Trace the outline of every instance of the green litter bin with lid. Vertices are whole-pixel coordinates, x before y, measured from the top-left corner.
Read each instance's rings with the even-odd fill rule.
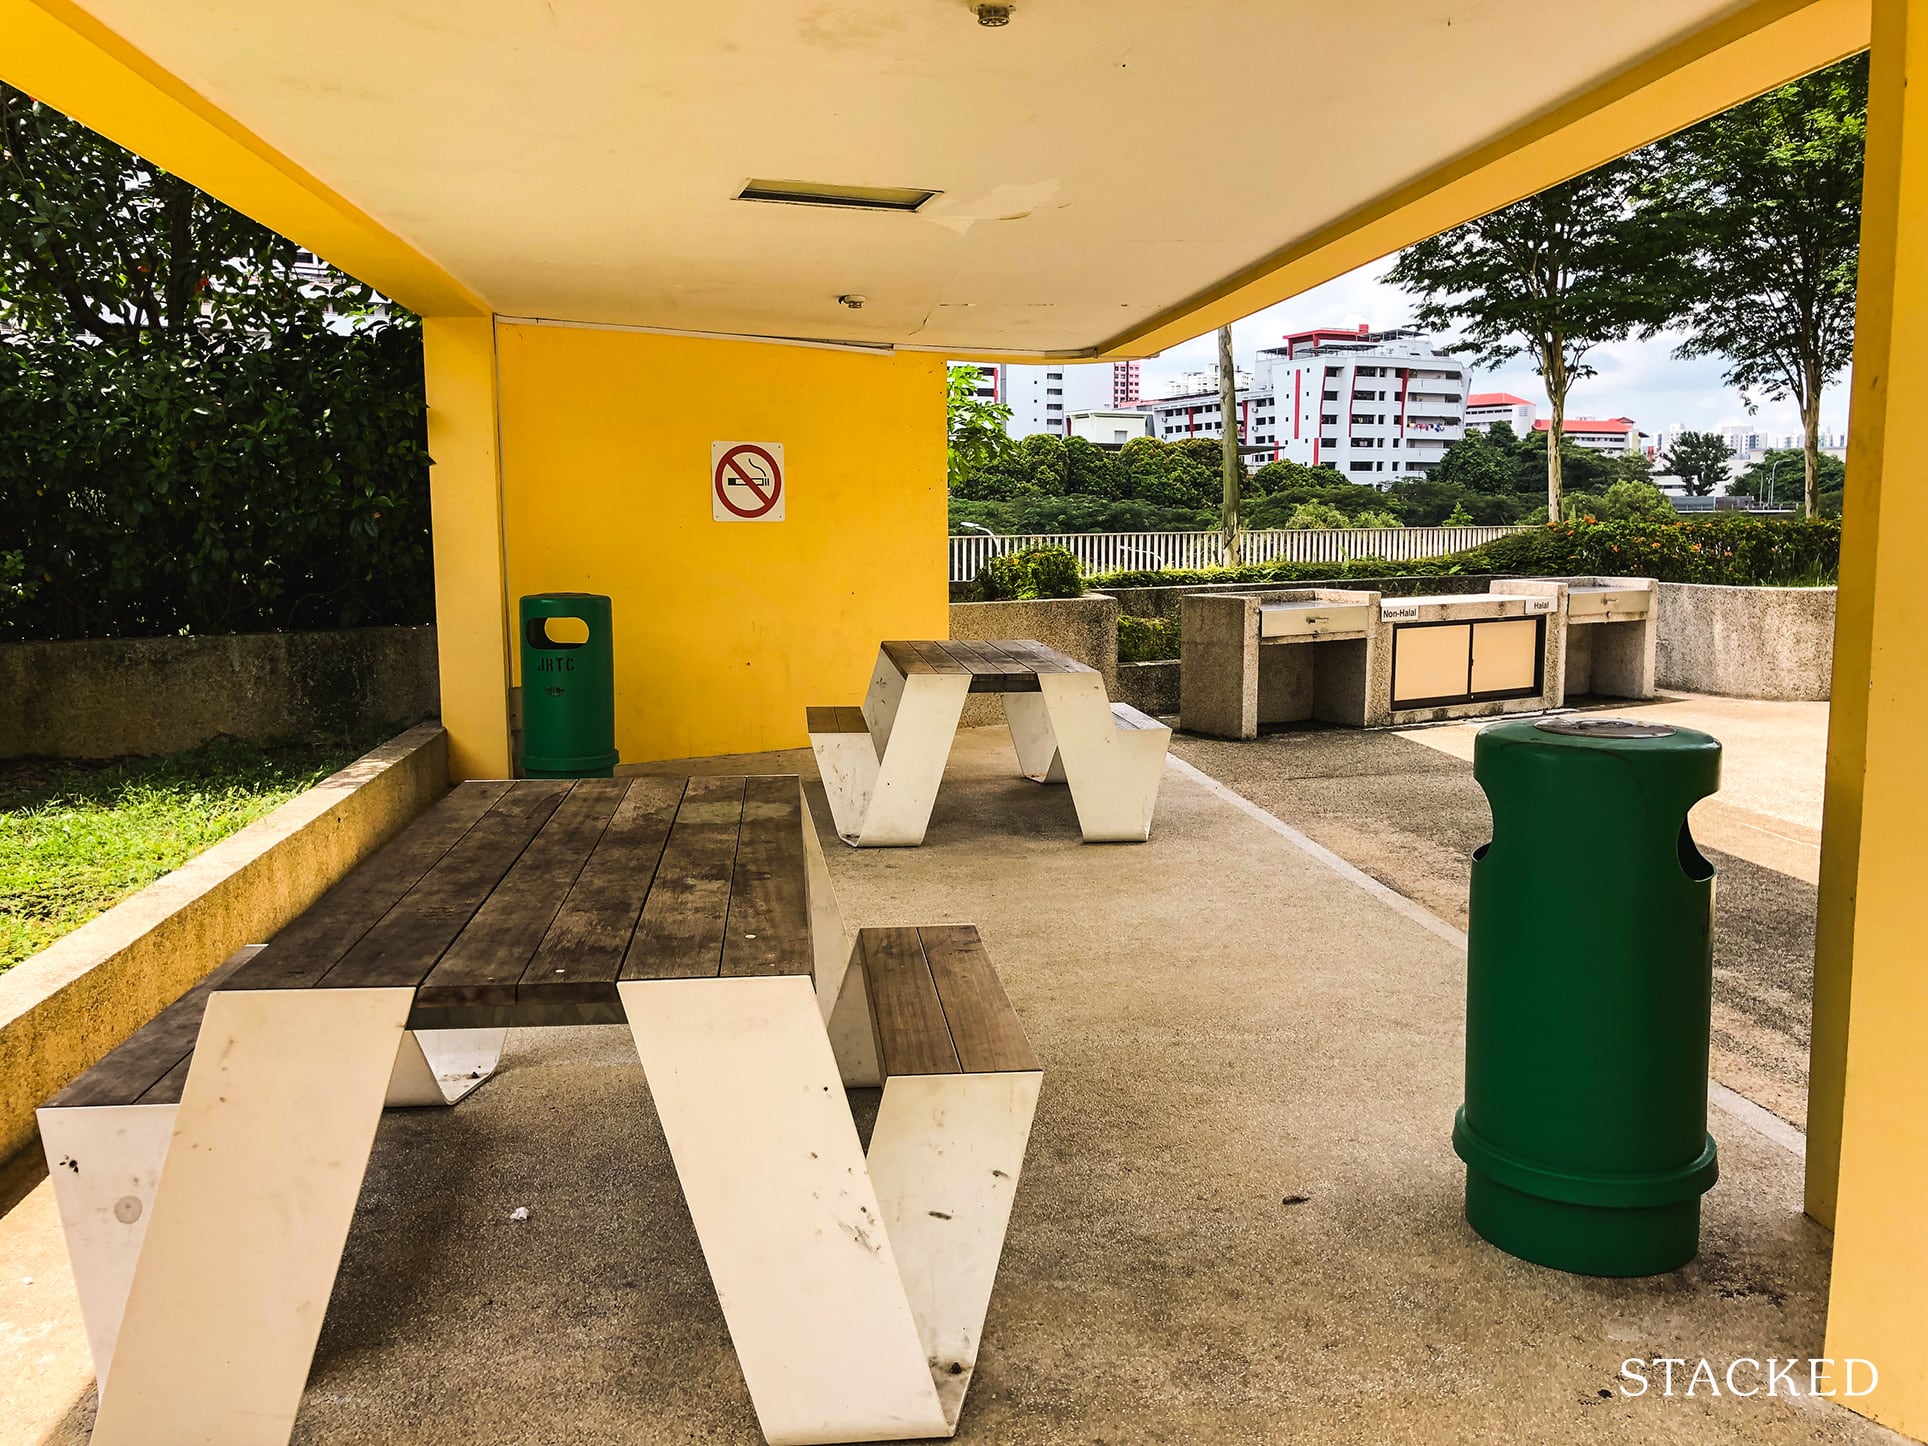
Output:
[[[1655,724],[1585,716],[1497,724],[1476,737],[1474,772],[1492,807],[1493,838],[1474,853],[1469,919],[1465,1099],[1454,1124],[1453,1146],[1467,1167],[1465,1218],[1484,1239],[1517,1257],[1565,1271],[1600,1276],[1648,1275],[1677,1269],[1697,1254],[1701,1197],[1717,1180],[1716,1148],[1706,1129],[1715,870],[1696,848],[1686,822],[1693,805],[1719,788],[1720,744],[1705,733]]]
[[[522,697],[522,775],[531,778],[609,778],[618,759],[614,736],[613,650],[610,597],[586,593],[549,593],[522,597],[519,602]]]

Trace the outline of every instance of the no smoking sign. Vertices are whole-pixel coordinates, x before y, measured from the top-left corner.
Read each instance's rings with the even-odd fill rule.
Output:
[[[782,443],[718,442],[712,442],[712,491],[714,520],[730,522],[757,522],[780,521],[785,517],[786,481]]]

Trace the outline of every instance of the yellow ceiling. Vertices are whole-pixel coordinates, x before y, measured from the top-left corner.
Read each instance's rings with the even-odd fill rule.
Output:
[[[960,352],[1089,352],[1149,326],[1263,261],[1749,6],[1738,0],[1045,0],[1018,0],[1009,27],[980,27],[967,0],[704,0],[686,5],[605,0],[80,0],[64,0],[427,259],[499,314],[691,331],[891,343]],[[750,178],[933,189],[943,193],[914,216],[735,201]]]

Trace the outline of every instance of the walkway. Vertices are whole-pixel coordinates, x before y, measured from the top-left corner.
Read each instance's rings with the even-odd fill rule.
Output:
[[[1800,1215],[1796,1156],[1727,1113],[1713,1116],[1725,1177],[1709,1198],[1702,1258],[1679,1275],[1629,1283],[1567,1277],[1512,1260],[1472,1237],[1458,1214],[1462,1175],[1447,1138],[1459,1092],[1462,957],[1439,933],[1346,878],[1182,768],[1170,772],[1151,844],[1080,846],[1068,796],[1016,780],[1002,729],[962,733],[923,849],[856,851],[827,843],[847,923],[978,921],[1047,1069],[1045,1091],[961,1442],[1051,1442],[1871,1442],[1897,1439],[1833,1405],[1783,1400],[1620,1398],[1617,1371],[1626,1357],[1790,1357],[1820,1353],[1826,1237]],[[627,1036],[617,1028],[514,1034],[500,1075],[458,1109],[386,1117],[295,1438],[308,1446],[404,1441],[755,1442],[750,1408]],[[0,1223],[0,1415],[29,1443],[82,1441],[90,1413],[85,1358],[42,1189]],[[810,768],[801,753],[710,763],[718,771]]]

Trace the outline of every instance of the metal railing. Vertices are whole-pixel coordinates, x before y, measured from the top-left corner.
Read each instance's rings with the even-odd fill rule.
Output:
[[[1070,549],[1088,575],[1128,570],[1194,569],[1223,565],[1221,534],[1213,531],[998,535],[964,534],[950,536],[950,581],[969,582],[991,556],[1037,547],[1054,546]],[[1339,562],[1368,557],[1407,562],[1462,551],[1526,529],[1518,526],[1429,527],[1277,530],[1250,531],[1241,535],[1240,560],[1247,564],[1281,562]]]

